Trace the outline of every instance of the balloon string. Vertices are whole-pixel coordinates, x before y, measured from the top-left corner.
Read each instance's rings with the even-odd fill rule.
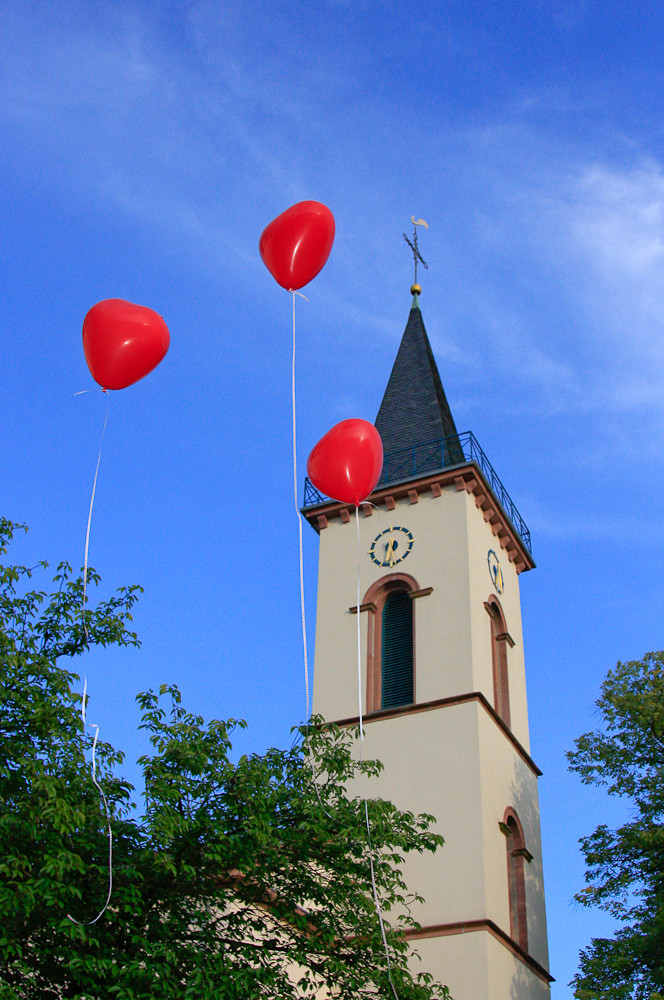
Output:
[[[97,780],[96,769],[96,749],[99,733],[99,725],[92,723],[88,723],[86,717],[87,687],[87,676],[84,674],[84,688],[82,697],[81,714],[83,733],[87,727],[95,730],[92,747],[92,781],[103,802],[108,835],[109,848],[108,859],[108,890],[106,900],[101,910],[90,922],[79,921],[70,914],[66,914],[68,919],[80,926],[90,926],[96,923],[105,912],[108,907],[112,895],[113,879],[113,836],[107,799],[103,790]],[[104,437],[108,419],[110,397],[108,397],[96,466],[88,517],[85,546],[83,577],[83,590],[82,613],[83,624],[86,646],[90,640],[85,615],[85,608],[87,601],[88,558],[91,523]]]
[[[295,294],[308,301],[307,297],[292,289],[288,289],[292,294],[292,416],[293,466],[294,499],[299,531],[299,553],[300,587],[303,643],[306,700],[306,723],[307,733],[310,714],[310,699],[304,588],[302,519],[298,503],[297,455],[296,386],[295,372],[296,344]],[[356,600],[358,677],[358,694],[360,733],[360,750],[359,759],[362,764],[362,749],[364,738],[362,705],[361,652],[361,634],[360,613],[361,591],[361,551],[359,517],[359,507],[355,507],[356,520],[358,563],[357,594]],[[365,819],[368,839],[370,870],[373,900],[378,918],[386,957],[387,975],[395,1000],[399,1000],[391,975],[391,967],[388,944],[376,886],[370,826],[367,801],[364,797]]]
[[[292,406],[292,431],[294,499],[296,515],[298,519],[299,541],[299,564],[301,608],[306,706],[305,724],[308,732],[308,726],[310,715],[310,693],[305,605],[303,546],[302,518],[298,502],[297,444],[296,393],[296,335],[295,298],[296,294],[307,301],[306,296],[292,289],[292,297],[292,375],[291,384]]]
[[[360,588],[361,580],[361,547],[360,536],[359,507],[355,506],[355,512],[357,543],[357,551],[358,563],[357,582],[356,605],[357,633],[357,667],[358,689],[358,708],[360,737],[361,745],[364,739],[362,699],[361,640],[360,613],[361,603],[361,592]]]
[[[373,852],[367,802],[366,797],[364,801],[366,825],[369,849],[369,856],[374,904],[377,913],[386,957],[387,973],[389,983],[393,994],[396,1000],[400,1000],[392,979],[391,972],[391,965],[388,946],[384,924],[378,897],[375,878],[373,858]]]
[[[302,518],[298,504],[297,459],[296,385],[295,372],[296,348],[295,298],[296,293],[306,301],[310,301],[301,293],[289,288],[293,298],[292,329],[292,429],[293,451],[293,479],[295,510],[298,519],[299,537],[299,556],[300,588],[304,667],[306,699],[305,734],[305,740],[308,744],[309,734],[310,700],[305,605]],[[313,754],[308,753],[307,758],[311,767],[314,789],[322,810],[332,820],[331,814],[326,810],[321,798],[317,780],[316,765]]]
[[[81,714],[83,729],[87,727],[95,730],[92,748],[92,780],[103,802],[107,827],[109,847],[108,862],[108,890],[106,900],[101,910],[92,920],[86,922],[78,920],[68,913],[66,918],[80,926],[90,926],[94,924],[102,917],[109,905],[112,896],[113,880],[113,836],[107,799],[103,790],[97,780],[96,769],[96,749],[100,727],[96,724],[87,722],[86,717],[87,685],[87,677],[84,677],[84,688],[82,697]]]
[[[104,422],[100,442],[95,472],[88,516],[84,556],[83,585],[83,602],[82,611],[83,623],[86,645],[89,640],[87,625],[85,615],[85,608],[87,601],[87,585],[89,545],[92,515],[102,451],[104,437],[108,419],[110,397],[107,397],[107,401]]]
[[[359,727],[360,744],[359,759],[361,764],[364,738],[362,700],[362,673],[360,613],[361,605],[361,549],[359,508],[357,504],[355,510],[357,545],[357,564],[358,568],[357,577],[356,612],[357,626],[357,660]],[[374,905],[378,918],[386,959],[388,980],[395,1000],[399,1000],[391,975],[391,967],[388,944],[376,885],[370,824],[368,812],[368,803],[365,796],[364,801],[364,808],[368,843],[371,881]]]

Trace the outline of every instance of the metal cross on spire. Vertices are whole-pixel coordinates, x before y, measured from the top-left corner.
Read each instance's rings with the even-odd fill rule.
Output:
[[[417,226],[423,226],[428,229],[428,223],[422,219],[415,220],[414,214],[410,217],[414,227],[412,242],[404,232],[403,237],[410,247],[413,253],[414,263],[414,283],[411,289],[412,294],[419,294],[421,289],[417,282],[417,273],[418,259],[425,269],[429,267],[422,257],[419,251],[418,245]]]

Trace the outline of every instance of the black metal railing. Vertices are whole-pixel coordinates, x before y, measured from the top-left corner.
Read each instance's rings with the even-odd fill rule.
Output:
[[[388,454],[384,456],[383,470],[377,488],[470,462],[474,462],[482,472],[489,486],[529,552],[532,552],[530,532],[490,462],[472,433],[468,431]],[[328,502],[329,498],[321,494],[307,477],[304,488],[304,508]]]

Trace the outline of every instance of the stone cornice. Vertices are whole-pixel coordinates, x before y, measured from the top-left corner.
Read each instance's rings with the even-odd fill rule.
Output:
[[[472,920],[444,924],[423,926],[415,930],[406,930],[404,935],[407,940],[417,940],[477,932],[486,932],[490,934],[528,967],[531,972],[547,984],[555,981],[549,972],[493,921],[489,919]]]
[[[371,496],[371,502],[360,505],[364,517],[370,517],[373,513],[372,504],[377,507],[384,505],[387,510],[395,510],[396,501],[406,498],[410,504],[417,503],[421,495],[428,493],[435,498],[440,498],[444,487],[454,486],[458,492],[464,490],[474,498],[476,505],[489,525],[501,548],[505,551],[510,562],[514,563],[517,573],[534,568],[535,562],[491,489],[479,467],[474,461],[466,464],[444,469],[418,479],[409,479],[378,488]],[[303,508],[301,512],[318,533],[326,528],[330,520],[337,518],[349,524],[354,507],[331,500],[320,504]]]
[[[522,760],[536,776],[540,777],[542,773],[530,755],[498,714],[482,692],[477,691],[466,694],[428,701],[411,705],[379,710],[363,715],[363,724],[365,725],[402,716],[437,710],[473,702],[478,702],[506,737]],[[359,725],[359,716],[336,720],[332,720],[335,725],[343,728]]]

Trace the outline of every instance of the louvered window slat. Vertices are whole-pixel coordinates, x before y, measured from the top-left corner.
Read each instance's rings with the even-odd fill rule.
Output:
[[[413,604],[407,592],[400,591],[390,595],[384,606],[382,616],[382,707],[387,708],[413,704]]]

